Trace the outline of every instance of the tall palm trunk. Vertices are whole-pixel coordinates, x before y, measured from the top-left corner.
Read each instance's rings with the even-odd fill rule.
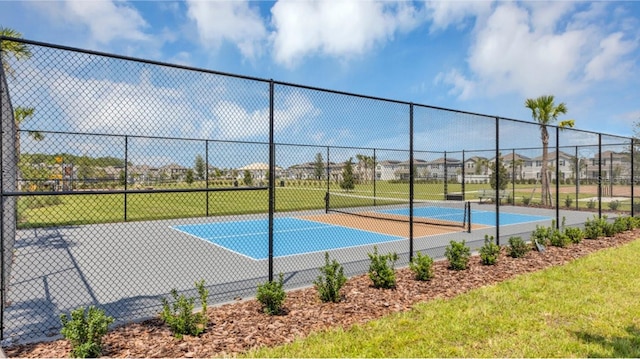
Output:
[[[541,137],[543,148],[541,172],[541,203],[544,207],[552,204],[550,191],[548,171],[548,151],[549,135],[546,126],[542,124],[541,129]]]

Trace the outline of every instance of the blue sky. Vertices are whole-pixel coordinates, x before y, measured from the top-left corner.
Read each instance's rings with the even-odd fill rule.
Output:
[[[640,121],[640,1],[579,2],[575,1],[450,1],[444,2],[300,1],[251,2],[239,1],[97,1],[28,1],[0,1],[0,25],[18,30],[28,39],[269,79],[517,119],[531,120],[530,111],[523,106],[526,98],[552,94],[569,108],[566,118],[575,119],[577,128],[626,136],[632,135],[635,121]]]

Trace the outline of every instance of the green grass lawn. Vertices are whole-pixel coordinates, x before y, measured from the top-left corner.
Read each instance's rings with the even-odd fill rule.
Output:
[[[264,213],[268,212],[268,190],[259,191],[233,191],[211,192],[207,195],[203,192],[175,193],[127,194],[126,199],[124,194],[86,195],[70,195],[31,197],[20,198],[18,208],[21,227],[39,227],[57,225],[67,225],[178,218]],[[324,196],[327,184],[319,180],[308,183],[300,182],[288,184],[284,187],[276,187],[276,211],[282,212],[325,208]],[[385,198],[397,198],[408,200],[409,187],[408,183],[394,183],[379,181],[375,186],[371,183],[357,185],[352,194]],[[442,183],[416,183],[414,189],[414,199],[419,200],[444,200],[444,187]],[[516,203],[522,204],[522,197],[534,195],[532,203],[539,202],[539,197],[535,197],[534,185],[517,185],[516,190]],[[467,200],[477,199],[477,190],[490,189],[489,184],[467,184],[465,188]],[[448,193],[461,191],[461,184],[448,184]],[[629,211],[630,202],[623,202],[619,209]],[[334,182],[331,186],[331,191],[344,191]],[[578,202],[581,208],[587,208],[587,202]],[[566,208],[563,195],[561,199],[561,208]],[[581,198],[592,197],[588,194],[580,194]],[[371,205],[366,200],[362,205]],[[186,188],[197,188],[197,184],[190,187]],[[575,200],[571,209],[575,208]],[[607,206],[603,204],[605,211]]]
[[[449,300],[435,300],[415,306],[414,310],[393,315],[345,330],[337,329],[315,333],[306,338],[284,346],[263,349],[249,353],[249,357],[640,357],[640,247],[640,240],[619,248],[603,250],[565,265],[517,277],[499,284],[475,290]]]

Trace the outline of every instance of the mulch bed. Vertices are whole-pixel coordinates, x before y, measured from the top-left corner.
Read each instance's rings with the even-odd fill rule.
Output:
[[[623,233],[614,237],[595,240],[585,240],[581,243],[563,248],[549,247],[543,252],[530,252],[523,258],[515,259],[508,257],[503,249],[497,264],[492,266],[481,265],[479,256],[472,257],[469,269],[462,271],[449,270],[447,260],[434,263],[435,278],[427,282],[421,282],[414,279],[414,274],[407,268],[397,269],[397,288],[384,290],[373,288],[367,274],[350,278],[342,290],[344,298],[340,303],[321,303],[314,287],[288,292],[285,304],[285,313],[277,316],[269,316],[263,313],[257,300],[246,300],[209,308],[208,313],[210,320],[206,331],[198,337],[185,336],[182,340],[175,339],[168,328],[158,319],[118,327],[109,332],[103,340],[103,355],[110,357],[196,357],[227,356],[244,352],[252,348],[284,344],[306,336],[312,332],[334,327],[348,328],[355,324],[364,323],[391,313],[410,310],[414,304],[438,298],[450,298],[473,289],[503,281],[520,274],[536,271],[552,266],[560,265],[602,249],[618,246],[632,241],[640,237],[640,229]],[[68,357],[71,348],[66,340],[15,346],[3,349],[8,357]]]

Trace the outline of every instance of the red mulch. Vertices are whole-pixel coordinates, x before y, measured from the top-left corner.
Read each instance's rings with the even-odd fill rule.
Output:
[[[504,248],[497,264],[492,266],[482,265],[478,256],[472,257],[469,270],[455,271],[447,269],[447,260],[434,263],[435,278],[427,282],[421,282],[414,279],[413,274],[408,268],[397,269],[397,288],[386,290],[373,288],[367,275],[362,275],[349,279],[343,289],[344,300],[339,303],[323,303],[319,300],[315,288],[309,288],[288,292],[284,315],[270,316],[262,313],[259,303],[254,300],[241,301],[208,309],[210,321],[205,333],[197,337],[186,336],[181,340],[175,339],[168,328],[157,319],[115,328],[106,335],[103,341],[103,356],[112,357],[207,357],[245,352],[249,349],[264,346],[273,346],[289,342],[313,332],[332,327],[347,328],[355,324],[369,321],[394,312],[410,310],[414,304],[437,298],[450,298],[473,289],[497,283],[518,275],[565,263],[601,249],[618,246],[640,237],[640,230],[634,230],[613,237],[594,240],[585,240],[581,243],[564,248],[550,247],[544,252],[529,252],[524,258],[514,259],[506,256]],[[7,357],[68,357],[70,348],[66,339],[4,348]]]

